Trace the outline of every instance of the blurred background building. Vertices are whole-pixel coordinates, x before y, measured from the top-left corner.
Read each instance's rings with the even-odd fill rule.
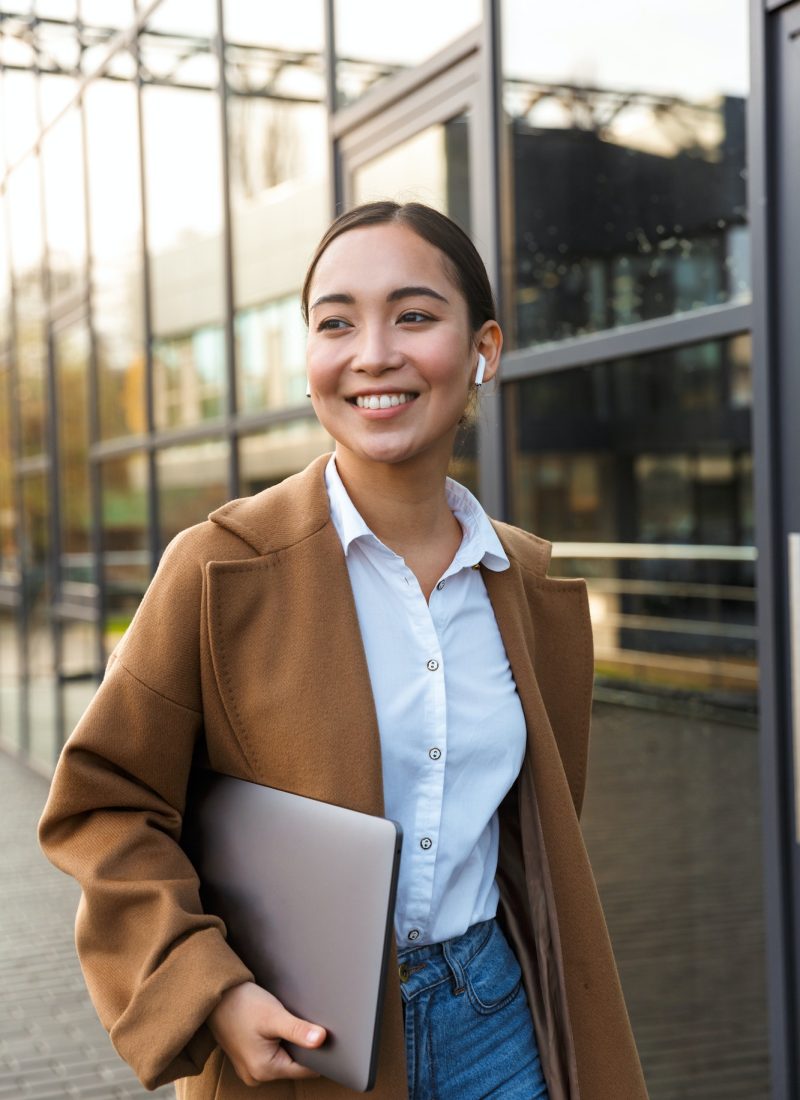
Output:
[[[168,539],[227,499],[272,485],[331,446],[307,403],[299,287],[313,247],[335,210],[372,198],[422,199],[449,213],[474,237],[494,281],[507,340],[501,381],[461,445],[454,469],[494,513],[555,541],[555,573],[588,577],[596,638],[598,704],[585,827],[654,1100],[782,1096],[783,1030],[797,986],[768,991],[767,974],[787,961],[765,947],[765,914],[783,912],[778,883],[762,883],[763,800],[760,787],[753,430],[751,223],[755,217],[745,138],[751,77],[748,0],[405,0],[402,6],[359,0],[160,0],[0,0],[0,203],[0,744],[47,773],[98,683],[109,652],[127,626]],[[766,10],[798,7],[765,0]]]

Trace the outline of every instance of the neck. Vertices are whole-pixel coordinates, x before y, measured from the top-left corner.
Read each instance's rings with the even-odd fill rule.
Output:
[[[405,558],[417,548],[446,540],[460,542],[461,530],[447,503],[445,482],[448,460],[401,463],[364,463],[343,448],[336,448],[337,469],[350,498],[368,526],[383,543]]]

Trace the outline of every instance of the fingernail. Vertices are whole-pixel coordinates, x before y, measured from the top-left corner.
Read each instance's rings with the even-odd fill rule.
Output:
[[[321,1030],[317,1028],[310,1028],[307,1033],[307,1040],[310,1042],[316,1042],[321,1036]]]

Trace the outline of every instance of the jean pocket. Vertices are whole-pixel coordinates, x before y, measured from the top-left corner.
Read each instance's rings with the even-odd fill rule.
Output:
[[[485,942],[464,968],[466,992],[473,1007],[478,1013],[485,1015],[496,1012],[512,1001],[519,991],[521,984],[521,972],[518,961],[499,926],[495,923]]]

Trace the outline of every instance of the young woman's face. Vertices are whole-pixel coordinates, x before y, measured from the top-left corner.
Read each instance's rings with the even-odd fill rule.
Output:
[[[447,463],[477,365],[478,347],[470,327],[466,299],[448,274],[443,253],[409,229],[396,223],[351,229],[334,240],[319,259],[310,288],[307,369],[312,398],[319,420],[337,442],[337,455],[345,451],[358,460],[396,464],[428,455]],[[493,361],[484,376],[488,380],[496,369]]]

